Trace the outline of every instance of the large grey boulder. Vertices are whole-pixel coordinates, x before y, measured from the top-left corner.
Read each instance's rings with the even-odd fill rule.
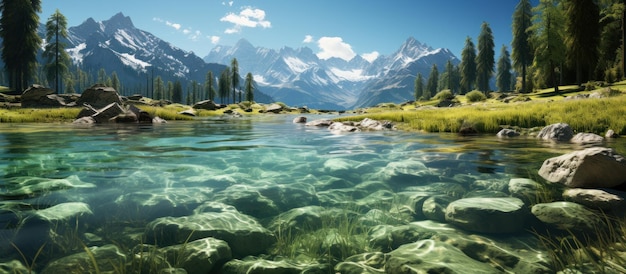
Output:
[[[211,100],[206,100],[195,103],[192,107],[194,109],[201,109],[210,110],[214,110],[218,109],[218,105],[214,102]]]
[[[23,92],[21,96],[21,103],[22,107],[41,107],[43,102],[48,95],[54,94],[54,90],[44,87],[40,85],[32,85]]]
[[[603,218],[598,212],[593,211],[582,205],[572,202],[560,201],[562,202],[543,203],[534,205],[531,210],[532,214],[536,216],[542,222],[558,229],[587,232],[593,232],[603,228],[602,224]]]
[[[80,98],[77,100],[76,104],[80,106],[86,104],[90,105],[95,108],[102,108],[110,104],[115,103],[122,106],[122,99],[115,89],[111,87],[107,87],[103,85],[97,84],[87,89],[82,93]]]
[[[520,134],[518,131],[511,129],[506,129],[506,128],[499,131],[496,136],[500,138],[515,137],[520,136]]]
[[[578,133],[570,140],[572,143],[583,144],[601,144],[604,140],[605,139],[601,136],[593,133]]]
[[[466,198],[457,200],[450,203],[446,209],[446,221],[465,230],[482,233],[513,233],[520,232],[524,230],[528,214],[528,210],[522,200],[510,197],[512,198]]]
[[[167,245],[182,244],[189,241],[210,237],[226,241],[231,248],[233,256],[239,258],[251,255],[257,255],[267,250],[276,240],[273,234],[250,216],[233,211],[226,211],[224,212],[206,212],[189,216],[175,217],[165,217],[157,219],[148,224],[145,234],[148,241],[162,245]]]
[[[537,138],[541,139],[554,141],[561,142],[566,142],[571,140],[574,135],[572,128],[568,124],[564,123],[558,123],[556,124],[552,124],[545,127],[538,133]]]
[[[554,183],[560,183],[573,188],[611,188],[626,183],[626,160],[623,156],[618,154],[612,148],[593,147],[545,160],[538,173],[547,180]]]

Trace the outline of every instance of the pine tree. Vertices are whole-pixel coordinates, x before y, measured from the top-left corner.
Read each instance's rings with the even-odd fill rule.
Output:
[[[229,96],[230,86],[230,69],[231,68],[227,67],[221,72],[219,79],[218,80],[218,93],[220,97],[223,104],[226,104]]]
[[[67,28],[67,21],[64,15],[57,9],[54,14],[52,14],[46,23],[46,41],[47,43],[44,48],[43,57],[46,58],[48,63],[44,67],[48,81],[55,84],[54,89],[59,93],[61,87],[63,76],[69,72],[70,58],[65,49],[66,45],[59,40],[68,37]]]
[[[246,100],[247,101],[251,103],[254,101],[254,80],[253,76],[249,71],[246,75],[245,83],[244,86],[245,86]]]
[[[438,92],[438,87],[439,73],[436,64],[433,64],[433,65],[430,72],[427,84],[426,89],[422,97],[427,100],[428,100],[434,95]]]
[[[513,22],[512,27],[513,31],[512,52],[512,57],[516,70],[521,71],[522,77],[522,92],[527,92],[526,82],[527,76],[527,67],[532,64],[533,54],[531,39],[534,35],[531,28],[532,24],[532,7],[529,0],[520,0],[513,15]]]
[[[172,96],[172,101],[175,103],[182,103],[183,101],[183,90],[182,85],[180,80],[176,80],[173,85]]]
[[[13,89],[20,92],[24,90],[32,79],[36,76],[37,68],[37,52],[42,42],[37,32],[39,25],[39,19],[38,12],[41,12],[41,0],[5,0],[0,2],[0,37],[3,41],[2,53],[2,57],[9,80],[9,86]]]
[[[576,67],[576,81],[579,86],[582,84],[583,68],[587,68],[590,75],[593,71],[597,62],[598,54],[597,48],[599,43],[599,8],[595,0],[565,0],[566,22],[566,31],[565,40],[569,63]]]
[[[238,62],[236,58],[233,58],[231,62],[231,74],[230,83],[232,84],[233,98],[233,103],[236,103],[236,90],[239,86],[239,77],[240,79],[239,71]],[[239,103],[241,100],[241,92],[239,95]]]
[[[476,77],[477,89],[487,94],[490,89],[489,82],[493,74],[494,70],[495,59],[494,44],[494,39],[492,31],[488,23],[484,22],[481,26],[481,32],[478,38],[478,54],[476,58]]]
[[[214,86],[214,78],[213,73],[212,71],[208,71],[205,80],[205,85],[204,87],[206,96],[208,100],[214,101],[216,93]]]
[[[414,95],[415,101],[419,101],[422,97],[424,93],[424,82],[423,77],[421,73],[418,73],[415,80],[414,87]]]
[[[511,72],[512,67],[509,53],[506,46],[504,44],[501,49],[500,56],[497,65],[496,85],[499,92],[504,92],[508,91],[511,86],[512,73]]]
[[[114,70],[111,74],[110,79],[110,84],[109,86],[113,88],[119,93],[121,94],[121,84],[118,77],[117,73]]]
[[[162,76],[157,76],[154,81],[155,90],[154,99],[161,100],[165,98],[164,94],[165,92],[165,88],[164,83],[161,77]]]
[[[554,88],[555,92],[559,92],[558,88],[559,84],[557,71],[560,64],[564,62],[566,57],[565,54],[566,50],[564,42],[564,24],[565,20],[563,12],[557,0],[541,0],[538,6],[534,9],[535,15],[533,18],[534,24],[532,28],[535,34],[532,41],[536,46],[534,56],[535,69],[537,70],[537,75],[543,75],[550,81]],[[543,84],[546,80],[542,79],[539,84]]]
[[[461,78],[461,93],[464,94],[472,90],[474,84],[476,80],[476,52],[474,44],[469,36],[467,37],[464,47],[461,54],[462,58],[460,66]]]

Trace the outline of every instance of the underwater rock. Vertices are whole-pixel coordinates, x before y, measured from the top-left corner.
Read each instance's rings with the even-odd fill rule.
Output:
[[[446,209],[449,204],[450,203],[457,199],[455,198],[444,195],[437,195],[427,198],[424,202],[422,208],[422,212],[426,218],[432,220],[441,222],[445,222]]]
[[[520,199],[529,204],[541,195],[538,191],[542,191],[542,185],[538,183],[531,179],[523,178],[510,178],[508,185],[508,191],[512,196]]]
[[[580,204],[562,201],[561,202],[543,203],[534,205],[531,210],[532,214],[544,223],[559,229],[586,232],[593,232],[602,227],[602,216]]]
[[[291,232],[292,233],[304,229],[302,228],[313,229],[321,228],[322,222],[322,216],[326,208],[319,206],[305,206],[307,207],[295,208],[281,214],[274,218],[269,227],[275,234],[287,232]]]
[[[572,128],[568,124],[564,123],[558,123],[556,124],[552,124],[545,127],[538,133],[537,138],[545,140],[549,140],[559,142],[566,142],[571,140],[574,135]]]
[[[114,273],[120,270],[116,267],[122,266],[126,263],[127,259],[123,251],[114,245],[106,245],[99,247],[89,247],[90,254],[83,252],[64,257],[51,262],[41,271],[42,274],[75,273]],[[97,265],[97,270],[94,265],[94,260]]]
[[[400,161],[394,161],[387,164],[382,170],[375,174],[373,179],[378,179],[389,183],[393,188],[411,186],[424,181],[428,182],[431,180],[419,180],[424,177],[431,177],[432,173],[428,167],[421,161],[410,159]]]
[[[228,244],[224,241],[209,237],[177,245],[169,246],[158,250],[163,253],[171,265],[174,265],[185,270],[188,274],[198,274],[211,273],[216,270],[215,268],[220,266],[232,259],[231,249]]]
[[[429,239],[440,232],[436,229],[432,229],[427,226],[422,226],[415,223],[412,223],[398,226],[392,225],[383,225],[374,227],[370,233],[369,242],[372,246],[386,252],[393,250],[403,245],[415,242],[420,240]],[[436,227],[448,226],[451,231],[455,230],[446,224],[433,223],[432,224]]]
[[[515,130],[511,129],[502,129],[495,135],[500,138],[515,137],[520,136],[520,133]]]
[[[355,255],[347,258],[342,262],[336,265],[334,269],[336,273],[349,274],[385,274],[384,268],[387,258],[387,254],[380,252],[369,252]]]
[[[536,247],[541,245],[536,236],[530,233],[521,233],[508,236],[502,235],[495,237],[487,237],[480,235],[468,233],[459,230],[449,231],[439,229],[439,232],[430,239],[437,241],[441,241],[454,246],[473,259],[480,262],[488,264],[493,268],[493,273],[553,273],[553,271],[547,267],[550,263],[548,254],[540,248],[528,248],[531,247]],[[425,226],[424,222],[418,222]]]
[[[53,179],[41,177],[26,176],[16,177],[5,179],[5,182],[3,186],[4,189],[0,189],[0,198],[5,198],[8,200],[16,200],[28,197],[39,197],[47,193],[48,193],[60,190],[78,188],[95,188],[95,184],[84,182],[77,175],[72,175],[62,179]]]
[[[224,274],[257,273],[272,274],[295,273],[328,273],[328,265],[312,263],[308,263],[289,261],[287,260],[273,261],[260,258],[248,257],[241,260],[232,260],[227,262],[222,268],[220,272]]]
[[[578,133],[570,140],[572,143],[583,144],[601,144],[604,140],[605,139],[601,136],[593,133]]]
[[[295,208],[319,204],[319,201],[313,186],[303,183],[297,183],[281,185],[270,183],[265,183],[259,182],[259,186],[253,185],[234,185],[215,195],[214,200],[220,202],[234,206],[239,211],[257,218],[263,218],[275,216],[284,211]]]
[[[276,240],[273,234],[251,217],[237,212],[206,212],[201,214],[179,217],[166,217],[160,218],[148,224],[145,234],[146,239],[152,243],[157,243],[160,245],[168,245],[181,244],[186,242],[204,238],[211,237],[222,240],[227,242],[231,249],[234,257],[239,258],[251,255],[257,255],[267,250]]]
[[[573,188],[571,189],[566,189],[563,193],[563,198],[567,201],[574,202],[586,206],[590,208],[595,208],[605,210],[609,210],[618,208],[624,205],[625,201],[626,193],[613,190],[589,189]]]
[[[523,231],[528,215],[528,210],[522,200],[510,197],[512,198],[465,198],[454,201],[447,206],[446,211],[446,221],[463,229],[481,233],[513,233]]]
[[[626,183],[626,160],[623,156],[618,154],[611,148],[595,147],[573,152],[545,160],[538,173],[547,180],[554,183],[560,183],[573,188],[610,188]]]
[[[403,245],[393,251],[388,253],[389,257],[385,265],[385,269],[386,273],[492,273],[496,272],[494,268],[488,264],[474,260],[457,248],[447,243],[431,240],[422,240],[412,243]],[[419,272],[414,271],[419,269]]]
[[[116,212],[116,218],[122,220],[129,220],[133,221],[142,220],[146,220],[150,221],[160,217],[169,216],[175,217],[188,215],[192,213],[194,209],[203,203],[207,200],[212,191],[210,188],[170,188],[166,190],[162,189],[156,189],[148,191],[142,191],[125,194],[119,197],[112,204],[106,204],[101,207],[103,210]]]

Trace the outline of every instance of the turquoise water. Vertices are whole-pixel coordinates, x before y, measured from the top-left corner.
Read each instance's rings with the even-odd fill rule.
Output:
[[[545,159],[581,148],[568,144],[553,144],[529,138],[499,139],[492,135],[465,137],[449,134],[410,133],[398,131],[364,132],[335,134],[324,128],[317,128],[291,123],[294,116],[270,115],[261,117],[236,119],[212,119],[189,122],[174,122],[156,125],[126,125],[82,126],[51,124],[0,124],[0,237],[2,248],[0,262],[12,259],[23,260],[13,247],[17,231],[24,226],[31,228],[38,224],[26,221],[32,213],[61,204],[78,202],[88,205],[92,215],[80,224],[81,235],[74,235],[75,240],[87,243],[95,237],[93,244],[107,245],[107,229],[123,234],[131,228],[142,231],[146,222],[158,217],[189,215],[193,209],[188,206],[203,203],[194,199],[216,200],[222,191],[232,186],[295,185],[317,198],[276,207],[281,211],[307,205],[319,205],[329,208],[346,204],[345,196],[334,202],[329,194],[316,194],[348,189],[366,181],[371,181],[391,163],[413,161],[422,163],[442,181],[507,180],[512,177],[533,177]],[[142,212],[137,203],[127,203],[135,208],[120,208],[119,200],[136,194],[146,201],[156,197],[145,194],[176,193],[178,200],[171,198],[170,207],[177,208],[179,202],[185,209],[158,208],[162,212]],[[22,241],[19,247],[28,257],[50,238],[45,234],[29,234],[30,241]],[[68,247],[52,249],[38,260],[40,268],[48,261],[81,249]],[[421,182],[399,180],[389,185],[392,192],[400,192]],[[263,222],[281,212],[260,212],[237,208]],[[625,141],[619,140],[606,144],[626,154]],[[125,229],[119,229],[116,218],[124,218]],[[333,117],[311,115],[309,120]],[[125,210],[133,213],[120,214]]]

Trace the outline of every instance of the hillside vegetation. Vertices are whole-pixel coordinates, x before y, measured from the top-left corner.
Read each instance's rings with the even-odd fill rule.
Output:
[[[480,133],[495,133],[504,128],[527,128],[542,127],[553,123],[566,122],[577,132],[591,132],[603,135],[608,129],[612,129],[619,134],[626,134],[626,82],[622,81],[609,87],[604,87],[589,91],[578,91],[577,86],[563,86],[560,93],[554,93],[552,88],[529,94],[519,94],[509,104],[493,98],[470,104],[464,96],[456,96],[455,100],[462,105],[453,107],[433,107],[440,101],[434,100],[412,104],[399,105],[391,104],[382,104],[374,108],[357,110],[358,115],[339,118],[338,121],[359,120],[367,117],[372,119],[392,121],[398,123],[400,129],[433,132],[457,132],[464,127],[472,127]],[[602,94],[605,98],[589,98],[575,99],[577,94],[579,98],[596,92]],[[503,96],[494,92],[491,97]]]

